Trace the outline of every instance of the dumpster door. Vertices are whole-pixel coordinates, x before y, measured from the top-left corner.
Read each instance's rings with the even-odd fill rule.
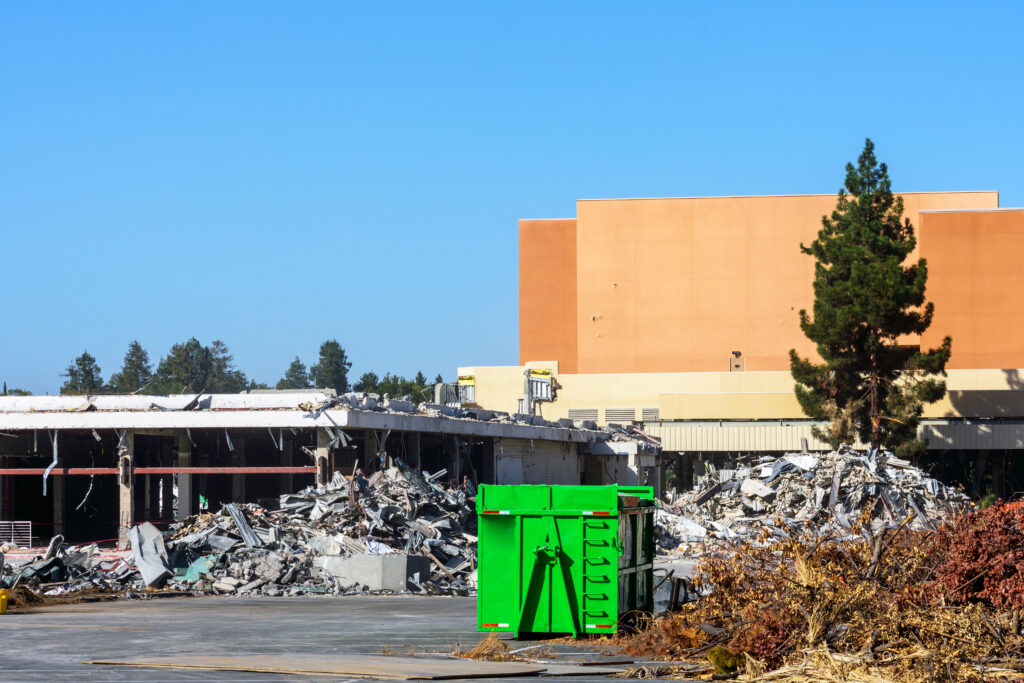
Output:
[[[522,516],[521,552],[523,584],[520,621],[515,633],[566,633],[579,634],[583,632],[580,618],[581,584],[580,569],[572,557],[581,544],[580,521],[578,517],[559,517],[552,515]]]

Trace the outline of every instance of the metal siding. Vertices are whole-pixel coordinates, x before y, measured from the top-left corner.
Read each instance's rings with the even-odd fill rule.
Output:
[[[811,431],[815,423],[748,423],[744,424],[704,422],[662,422],[656,427],[648,430],[648,434],[661,436],[663,450],[671,452],[716,452],[799,451],[802,439],[806,437],[810,450],[828,450],[828,444],[813,437]],[[918,434],[929,441],[929,449],[938,450],[947,449],[984,450],[1024,449],[1024,423],[979,423],[952,422],[948,423],[928,423],[921,426]]]

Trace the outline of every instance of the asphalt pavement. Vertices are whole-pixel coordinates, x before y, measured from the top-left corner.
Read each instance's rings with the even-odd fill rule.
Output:
[[[41,608],[0,616],[0,681],[68,680],[146,681],[213,680],[258,681],[317,680],[313,677],[235,672],[127,668],[95,665],[86,661],[190,654],[228,656],[283,654],[334,655],[344,654],[445,655],[461,645],[466,650],[483,637],[476,630],[475,598],[402,596],[294,597],[290,598],[232,597],[176,598],[82,604]],[[606,655],[561,645],[553,648],[568,659],[610,660]],[[552,681],[610,680],[599,676],[575,676],[546,679]],[[533,643],[518,642],[512,647],[527,647]]]

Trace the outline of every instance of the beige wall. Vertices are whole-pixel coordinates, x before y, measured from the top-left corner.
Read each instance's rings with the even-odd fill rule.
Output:
[[[599,409],[598,422],[605,423],[605,409],[632,409],[636,420],[641,419],[643,409],[658,409],[660,420],[716,420],[805,419],[793,393],[793,381],[788,371],[600,374],[579,375],[562,374],[550,363],[543,366],[553,368],[559,387],[555,403],[539,403],[539,411],[546,419],[568,418],[570,409]],[[1024,370],[950,370],[947,379],[948,395],[943,400],[926,408],[925,417],[1024,417]],[[459,375],[475,375],[477,384],[477,403],[488,409],[516,412],[523,392],[523,368],[514,366],[499,367],[460,367]]]

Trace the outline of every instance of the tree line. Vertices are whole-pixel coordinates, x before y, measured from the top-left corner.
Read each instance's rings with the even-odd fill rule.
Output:
[[[206,346],[193,337],[186,341],[174,344],[154,367],[149,354],[138,341],[131,341],[123,358],[122,366],[105,381],[96,359],[86,349],[60,374],[64,381],[59,392],[63,395],[209,393],[236,393],[248,390],[272,389],[289,390],[318,388],[335,390],[338,394],[351,390],[400,396],[409,395],[415,400],[429,400],[429,384],[421,371],[412,380],[396,374],[386,373],[382,380],[373,372],[365,372],[354,386],[350,386],[348,375],[351,365],[344,348],[334,338],[321,343],[317,362],[307,367],[297,355],[274,386],[251,379],[235,365],[233,356],[225,343],[219,339]],[[5,382],[2,395],[29,395],[25,391],[17,389],[8,390]],[[443,381],[439,373],[434,382]]]

